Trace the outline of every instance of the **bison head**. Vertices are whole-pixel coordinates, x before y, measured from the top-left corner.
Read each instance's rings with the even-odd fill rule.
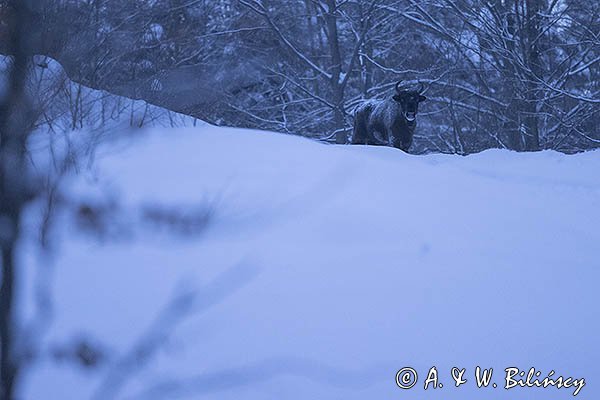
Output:
[[[402,111],[404,117],[409,124],[414,123],[418,111],[418,107],[419,103],[425,101],[426,97],[422,95],[424,88],[422,83],[418,90],[412,90],[402,89],[400,86],[402,81],[400,81],[395,85],[396,93],[393,97],[393,100],[400,104]]]

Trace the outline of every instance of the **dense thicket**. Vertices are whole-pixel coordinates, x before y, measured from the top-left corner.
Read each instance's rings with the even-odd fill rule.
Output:
[[[413,152],[439,151],[465,154],[492,147],[526,150],[552,149],[573,152],[600,146],[600,3],[586,0],[453,0],[431,1],[403,0],[221,0],[90,0],[86,1],[46,0],[38,2],[33,14],[37,52],[54,57],[64,65],[71,78],[83,84],[148,101],[219,124],[260,128],[334,139],[339,143],[345,142],[351,128],[353,107],[365,98],[388,96],[396,81],[424,82],[429,101],[423,104]],[[4,20],[11,11],[3,10]]]

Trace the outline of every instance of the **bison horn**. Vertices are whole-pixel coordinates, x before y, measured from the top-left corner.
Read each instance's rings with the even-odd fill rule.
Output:
[[[400,86],[402,82],[402,80],[398,81],[395,85],[395,89],[398,94],[400,91]]]
[[[421,81],[418,92],[421,93],[423,93],[424,89],[424,86],[422,82]]]

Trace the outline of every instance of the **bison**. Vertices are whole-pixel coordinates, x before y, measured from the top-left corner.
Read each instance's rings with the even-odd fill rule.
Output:
[[[418,90],[401,89],[401,80],[395,86],[395,95],[390,98],[378,100],[369,100],[357,106],[354,113],[354,126],[351,144],[388,145],[407,151],[411,146],[416,125],[416,118],[419,103],[425,101],[426,97],[422,93],[424,89],[422,83]]]

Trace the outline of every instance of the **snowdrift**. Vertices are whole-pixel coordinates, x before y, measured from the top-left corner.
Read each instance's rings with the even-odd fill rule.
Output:
[[[97,344],[103,355],[96,369],[89,370],[49,359],[38,363],[22,387],[24,399],[128,398],[189,399],[568,399],[575,389],[503,388],[505,367],[536,368],[545,377],[552,370],[565,377],[586,378],[578,398],[591,399],[600,396],[598,297],[600,225],[600,158],[597,151],[571,156],[550,152],[531,154],[491,151],[467,157],[440,155],[412,156],[391,148],[326,145],[283,134],[202,126],[193,128],[159,129],[101,148],[94,165],[69,182],[69,193],[86,204],[109,205],[112,211],[102,234],[82,234],[72,214],[63,214],[58,227],[53,279],[53,325],[43,344],[49,349],[79,338]],[[147,210],[181,210],[179,215],[204,215],[198,230],[175,231],[146,222]],[[410,390],[401,390],[394,381],[397,370],[410,366],[419,373],[419,382]],[[475,388],[474,367],[493,368],[497,388]],[[26,245],[22,256],[29,268],[48,264],[48,259]],[[444,388],[422,390],[426,374],[435,365]],[[456,389],[450,374],[451,367],[466,368],[468,383]]]

